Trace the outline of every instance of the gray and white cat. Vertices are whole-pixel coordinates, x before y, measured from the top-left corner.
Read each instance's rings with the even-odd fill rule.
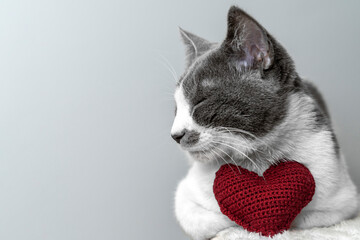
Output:
[[[180,183],[176,191],[175,204],[176,217],[184,231],[194,240],[216,239],[221,240],[236,240],[244,230],[221,213],[212,189],[215,173],[221,164],[234,163],[260,175],[272,164],[276,164],[281,159],[293,160],[303,164],[311,171],[316,183],[316,190],[312,200],[293,221],[292,228],[309,228],[317,226],[328,226],[352,217],[356,214],[358,207],[356,188],[350,178],[330,121],[329,113],[320,94],[312,84],[301,79],[296,72],[293,62],[283,47],[256,21],[246,13],[237,7],[231,7],[228,14],[228,27],[226,39],[220,44],[211,43],[195,35],[180,29],[181,34],[187,50],[187,69],[177,83],[175,94],[176,106],[176,115],[171,131],[172,136],[186,152],[191,161],[191,167],[187,175]]]

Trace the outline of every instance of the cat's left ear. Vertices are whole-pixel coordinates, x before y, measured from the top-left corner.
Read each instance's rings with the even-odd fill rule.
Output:
[[[196,58],[200,56],[211,48],[213,44],[206,40],[187,31],[186,31],[179,27],[180,34],[186,48],[186,57],[187,67],[188,67],[194,62]]]
[[[272,46],[267,36],[266,30],[255,20],[240,8],[234,6],[230,8],[228,15],[228,26],[227,35],[224,44],[227,52],[228,52],[238,69],[246,68],[251,69],[258,69],[256,68],[268,69],[272,64],[274,55]]]

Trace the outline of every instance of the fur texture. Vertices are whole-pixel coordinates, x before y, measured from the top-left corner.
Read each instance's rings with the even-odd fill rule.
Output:
[[[329,227],[306,229],[293,229],[280,234],[275,235],[270,239],[277,240],[335,240],[360,240],[360,215],[354,219],[343,221],[335,225]],[[237,229],[229,228],[217,234],[217,237],[213,238],[213,240],[219,240],[224,239],[223,236],[227,234],[227,239],[237,240],[241,239],[258,240],[265,240],[269,238],[264,237],[256,233],[251,233]],[[227,232],[231,232],[230,234]]]
[[[254,19],[237,7],[232,7],[228,14],[228,32],[223,44],[214,44],[181,29],[181,35],[187,48],[187,69],[178,82],[175,94],[177,109],[171,133],[188,155],[192,165],[187,175],[178,186],[175,199],[175,212],[180,225],[191,238],[196,240],[215,239],[229,240],[245,231],[221,213],[212,190],[215,173],[222,164],[233,163],[241,166],[260,175],[271,165],[282,159],[290,159],[303,164],[311,171],[316,183],[316,190],[312,201],[302,211],[293,222],[292,228],[307,228],[329,226],[354,216],[358,210],[357,190],[350,178],[336,139],[325,103],[320,94],[312,84],[302,80],[296,72],[292,60],[281,45],[258,23]]]

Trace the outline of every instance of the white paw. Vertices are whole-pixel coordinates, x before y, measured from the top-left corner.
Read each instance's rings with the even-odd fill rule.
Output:
[[[221,231],[213,238],[211,240],[255,240],[259,240],[264,239],[259,234],[255,233],[251,233],[247,231],[240,227],[232,227]]]
[[[244,238],[244,233],[246,233],[247,232],[243,229],[239,227],[230,227],[232,228],[228,228],[219,232],[212,240],[239,240],[246,239],[248,238]]]

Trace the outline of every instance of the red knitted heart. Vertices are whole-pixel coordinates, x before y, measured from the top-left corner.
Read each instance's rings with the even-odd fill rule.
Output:
[[[240,167],[240,174],[236,165],[223,165],[217,172],[213,187],[214,193],[222,213],[249,231],[254,232],[258,232],[265,236],[272,236],[290,228],[290,224],[300,212],[311,200],[315,190],[315,182],[309,170],[304,166],[296,162],[283,162],[275,166],[272,166],[264,172],[263,177],[258,176],[257,174]]]

